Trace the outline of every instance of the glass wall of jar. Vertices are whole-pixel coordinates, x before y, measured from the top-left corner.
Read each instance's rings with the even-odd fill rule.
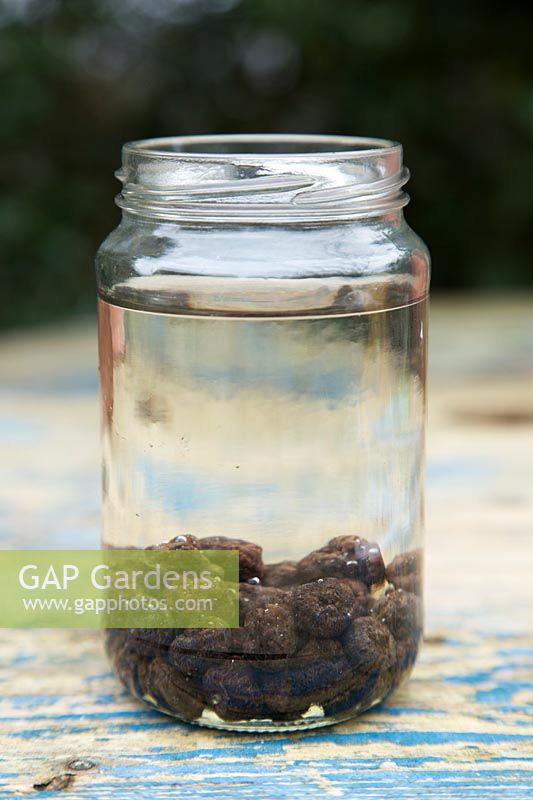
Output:
[[[353,716],[386,697],[409,672],[415,660],[421,633],[421,590],[426,314],[430,262],[426,247],[403,219],[407,177],[400,144],[352,137],[268,136],[179,137],[130,143],[123,148],[121,222],[101,246],[97,258],[103,434],[103,543],[105,547],[227,548],[240,550],[240,629],[115,630],[107,633],[107,648],[116,672],[136,695],[181,719],[224,728],[272,730],[314,727]]]

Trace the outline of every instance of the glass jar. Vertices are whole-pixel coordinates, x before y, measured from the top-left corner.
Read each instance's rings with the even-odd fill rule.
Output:
[[[97,258],[103,436],[103,541],[104,547],[238,549],[240,560],[240,629],[121,629],[107,632],[107,650],[117,673],[135,695],[180,719],[221,728],[261,731],[310,728],[350,718],[385,698],[407,676],[415,660],[421,633],[421,567],[426,350],[426,307],[430,260],[425,245],[404,221],[406,171],[399,143],[339,136],[240,135],[183,137],[132,142],[123,148],[121,222],[100,247]]]

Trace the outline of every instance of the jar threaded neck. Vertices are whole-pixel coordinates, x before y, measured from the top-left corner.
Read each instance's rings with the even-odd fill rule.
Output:
[[[124,186],[116,202],[123,210],[144,216],[189,222],[291,223],[339,221],[386,214],[407,205],[408,197],[402,189],[409,177],[408,169],[402,165],[402,145],[388,140],[353,137],[273,134],[264,135],[192,136],[145,140],[129,143],[124,146],[122,167],[116,174]]]

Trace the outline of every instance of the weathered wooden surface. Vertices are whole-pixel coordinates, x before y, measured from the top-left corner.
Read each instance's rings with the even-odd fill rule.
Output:
[[[531,637],[533,493],[533,297],[435,302],[432,313],[427,518],[427,641],[411,681],[385,705],[354,721],[314,732],[264,736],[222,733],[185,726],[140,706],[126,695],[106,665],[97,631],[2,631],[0,637],[0,796],[139,800],[175,798],[358,798],[513,798],[533,797],[533,642]],[[94,333],[89,324],[9,336],[0,341],[0,443],[4,472],[0,487],[0,541],[2,546],[91,547],[98,545],[98,446]],[[32,788],[55,778],[46,790]]]

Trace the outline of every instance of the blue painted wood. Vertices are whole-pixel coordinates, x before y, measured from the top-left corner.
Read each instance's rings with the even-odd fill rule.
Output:
[[[197,798],[272,800],[291,798],[347,798],[355,800],[399,798],[524,799],[533,796],[533,643],[531,635],[531,566],[528,556],[533,518],[531,394],[533,367],[527,342],[531,335],[531,300],[527,298],[492,305],[473,301],[433,308],[428,481],[427,640],[412,678],[390,701],[355,720],[329,729],[267,736],[218,732],[184,725],[141,706],[127,695],[107,666],[98,631],[0,631],[0,798],[32,796],[78,800]],[[0,447],[9,471],[0,484],[0,541],[3,547],[96,547],[99,523],[96,361],[92,327],[75,326],[6,338],[0,344]],[[37,792],[32,785],[70,774],[66,789]]]

